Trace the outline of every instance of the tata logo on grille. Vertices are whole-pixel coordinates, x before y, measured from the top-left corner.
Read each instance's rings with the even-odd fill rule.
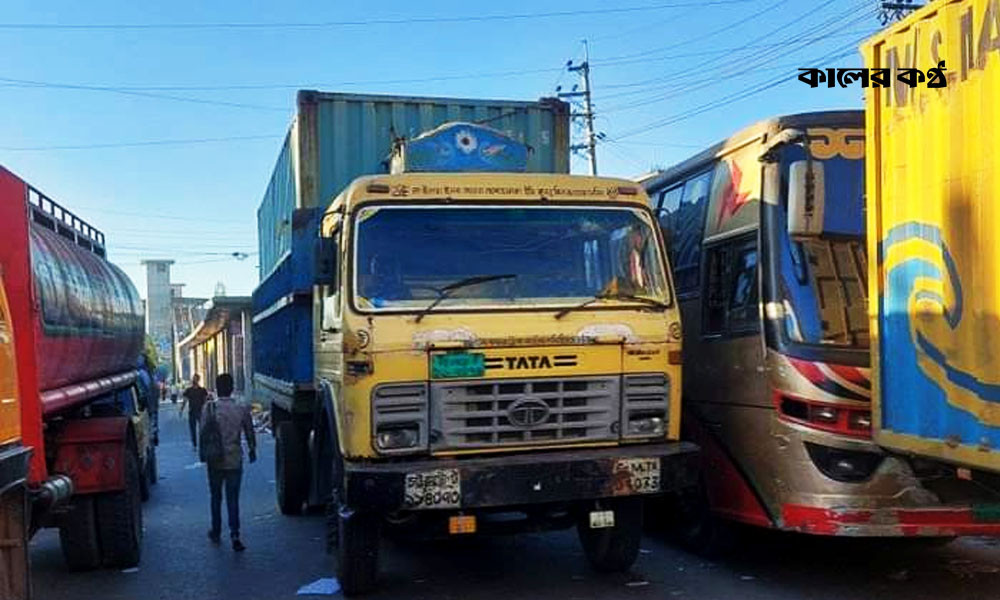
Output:
[[[577,355],[557,355],[553,356],[541,355],[526,355],[522,356],[500,356],[486,357],[483,364],[487,370],[492,369],[522,370],[535,369],[546,369],[577,366]]]
[[[547,422],[550,412],[549,406],[542,400],[532,397],[526,397],[514,402],[507,410],[508,419],[513,426],[524,428],[529,428],[538,426]]]

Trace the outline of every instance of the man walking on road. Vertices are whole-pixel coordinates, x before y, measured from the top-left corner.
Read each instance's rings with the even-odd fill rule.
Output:
[[[256,440],[249,406],[237,402],[231,397],[233,390],[233,377],[225,372],[216,378],[216,391],[219,398],[208,403],[203,411],[201,420],[203,445],[209,442],[204,429],[213,420],[217,423],[221,444],[221,452],[218,458],[207,460],[211,511],[211,529],[207,535],[213,543],[219,543],[221,538],[221,502],[224,487],[228,514],[228,522],[233,550],[239,552],[246,549],[240,538],[239,497],[241,484],[243,455],[241,437],[246,439],[250,464],[256,462]],[[210,450],[206,445],[202,452]]]
[[[208,393],[206,389],[200,386],[200,376],[196,373],[192,378],[191,386],[186,389],[183,393],[183,399],[179,410],[179,414],[183,414],[186,405],[189,405],[189,426],[192,445],[197,449],[198,443],[198,425],[200,422],[203,408],[208,398]]]

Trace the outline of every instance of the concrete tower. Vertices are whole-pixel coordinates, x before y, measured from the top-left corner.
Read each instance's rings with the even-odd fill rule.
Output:
[[[146,266],[147,291],[146,298],[146,330],[153,342],[158,354],[161,369],[166,377],[170,375],[173,352],[173,324],[172,291],[170,283],[170,266],[175,262],[171,260],[144,260],[140,263]]]

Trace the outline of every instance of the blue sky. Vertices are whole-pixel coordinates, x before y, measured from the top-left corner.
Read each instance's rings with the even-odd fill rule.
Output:
[[[190,1],[159,3],[125,1],[5,0],[0,31],[0,163],[106,232],[110,257],[127,271],[144,296],[143,258],[174,258],[173,281],[187,283],[187,295],[209,295],[220,281],[230,294],[249,294],[256,281],[256,210],[290,119],[296,89],[522,99],[552,95],[557,83],[568,89],[578,78],[561,70],[568,59],[582,59],[581,39],[589,39],[598,128],[611,140],[598,148],[600,174],[630,176],[678,161],[755,120],[776,114],[833,108],[861,108],[861,89],[811,89],[795,80],[769,88],[767,84],[804,66],[847,67],[860,65],[855,42],[878,28],[874,0],[807,2],[795,0],[653,0],[551,0],[545,3],[513,0],[501,4],[430,0],[420,2]],[[462,17],[528,15],[533,17],[469,21]],[[224,256],[231,251],[251,254],[243,261]],[[573,160],[574,172],[586,171],[583,158]],[[233,26],[278,23],[280,27]],[[347,20],[366,24],[330,25]],[[144,27],[91,27],[112,24]]]

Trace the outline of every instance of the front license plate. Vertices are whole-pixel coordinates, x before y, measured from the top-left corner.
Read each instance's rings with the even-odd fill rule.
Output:
[[[457,508],[461,502],[461,485],[459,469],[438,469],[434,470],[406,474],[405,479],[404,502],[407,509],[416,509]]]
[[[432,379],[481,377],[485,374],[484,357],[482,353],[455,352],[451,353],[431,355],[431,375]]]
[[[604,511],[592,511],[589,513],[590,529],[607,528],[614,527],[615,522],[614,515],[614,511],[608,510]]]
[[[628,458],[618,460],[615,465],[616,486],[615,493],[620,495],[660,492],[660,458]]]

